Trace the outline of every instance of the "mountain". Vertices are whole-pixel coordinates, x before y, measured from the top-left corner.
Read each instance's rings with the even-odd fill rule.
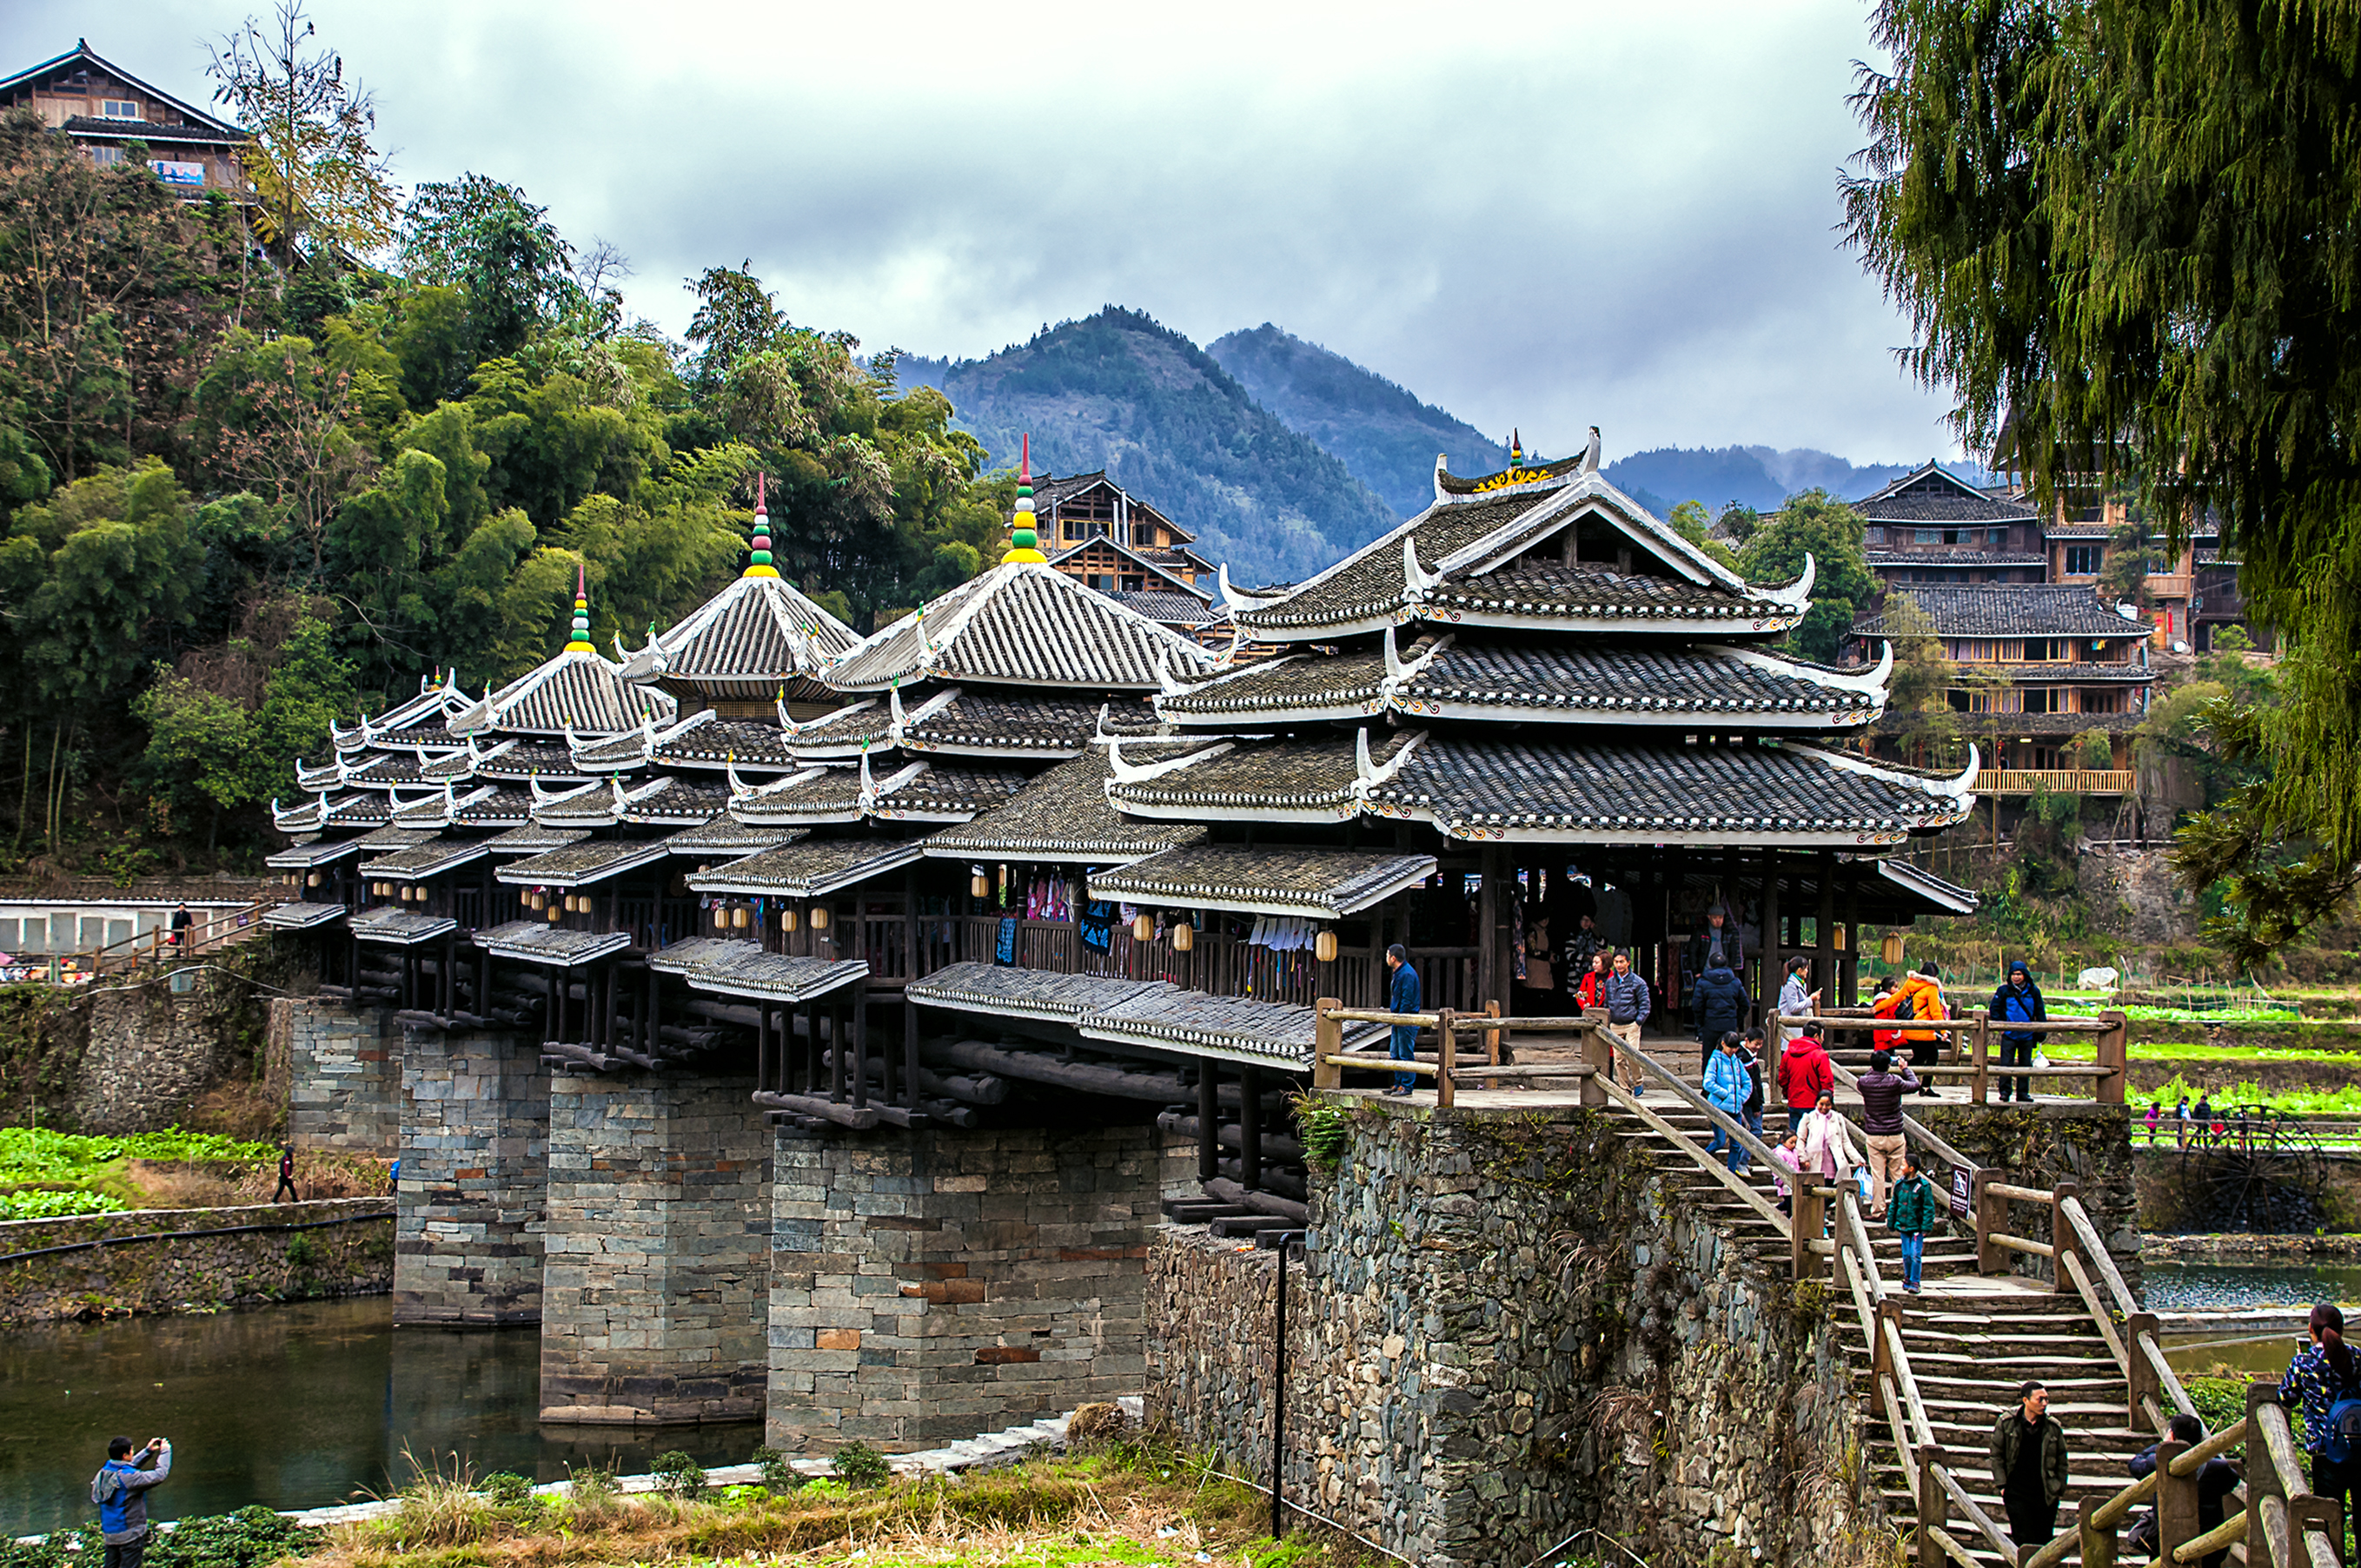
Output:
[[[1433,499],[1433,472],[1437,453],[1446,454],[1453,472],[1476,476],[1506,467],[1507,448],[1446,411],[1421,401],[1408,389],[1323,347],[1308,343],[1268,323],[1253,330],[1230,333],[1207,346],[1205,352],[1241,384],[1264,409],[1337,457],[1396,512],[1405,518],[1424,510]]]
[[[981,360],[949,362],[906,355],[897,364],[904,383],[939,386],[958,411],[956,423],[983,441],[994,466],[1015,466],[1021,434],[1030,432],[1035,467],[1066,475],[1104,467],[1120,485],[1198,534],[1198,551],[1211,561],[1226,562],[1240,587],[1301,579],[1390,528],[1398,520],[1345,463],[1266,410],[1224,367],[1188,340],[1142,313],[1110,305],[1086,320],[1067,322]]]
[[[1762,510],[1776,510],[1790,495],[1818,487],[1843,499],[1859,499],[1919,466],[1915,464],[1856,465],[1828,453],[1809,448],[1782,450],[1758,445],[1708,449],[1659,448],[1639,453],[1605,466],[1610,480],[1661,516],[1684,500],[1698,500],[1716,513],[1733,501]],[[1972,465],[1949,463],[1946,468],[1974,484],[1992,480]]]

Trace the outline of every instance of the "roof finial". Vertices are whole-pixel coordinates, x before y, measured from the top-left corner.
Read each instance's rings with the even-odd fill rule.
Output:
[[[587,591],[587,577],[584,565],[577,562],[577,589],[574,603],[570,629],[570,639],[562,652],[568,653],[582,652],[595,654],[596,649],[588,639],[589,624]]]
[[[1523,455],[1521,443],[1521,433],[1512,426],[1512,436],[1509,460],[1510,469],[1517,469],[1522,467]]]
[[[1046,563],[1047,558],[1038,547],[1038,538],[1035,523],[1035,509],[1029,465],[1029,433],[1022,437],[1018,487],[1012,526],[1011,547],[1002,557],[1002,563]]]
[[[1601,435],[1599,427],[1593,425],[1589,427],[1587,443],[1581,467],[1581,473],[1591,473],[1599,471],[1601,452]]]
[[[741,576],[747,577],[763,577],[776,578],[780,576],[774,565],[766,502],[765,472],[757,469],[757,498],[748,565]]]

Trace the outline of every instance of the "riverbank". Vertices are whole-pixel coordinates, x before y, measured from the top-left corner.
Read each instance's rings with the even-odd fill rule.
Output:
[[[393,1210],[387,1197],[212,1208],[139,1210],[50,1219],[0,1222],[0,1325],[179,1311],[208,1312],[241,1304],[390,1293],[393,1258]]]

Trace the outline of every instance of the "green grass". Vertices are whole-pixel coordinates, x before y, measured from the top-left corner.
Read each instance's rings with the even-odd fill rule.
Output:
[[[250,1162],[276,1157],[276,1146],[178,1129],[109,1137],[71,1135],[41,1128],[0,1127],[0,1220],[48,1218],[83,1213],[117,1212],[148,1205],[128,1175],[129,1161]]]
[[[2151,1100],[2169,1113],[2184,1093],[2194,1102],[2202,1091],[2209,1091],[2214,1105],[2259,1104],[2286,1113],[2336,1119],[2361,1119],[2361,1087],[2345,1087],[2334,1090],[2265,1090],[2251,1080],[2226,1085],[2189,1082],[2178,1074],[2151,1093],[2131,1097],[2136,1111],[2142,1112]]]
[[[2168,1061],[2251,1061],[2264,1056],[2274,1061],[2314,1062],[2361,1067],[2361,1052],[2302,1048],[2286,1049],[2233,1046],[2216,1046],[2189,1042],[2143,1042],[2130,1046],[2132,1060]],[[2057,1062],[2092,1061],[2095,1047],[2079,1041],[2070,1045],[2062,1041],[2042,1047],[2045,1057]]]

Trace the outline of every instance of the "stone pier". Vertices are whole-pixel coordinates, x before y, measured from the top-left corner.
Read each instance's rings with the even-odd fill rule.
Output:
[[[401,1102],[401,1032],[389,1009],[349,1010],[310,1000],[281,999],[272,1003],[269,1027],[275,1042],[283,1038],[288,1062],[288,1135],[297,1147],[391,1157],[400,1145]]]
[[[762,1415],[768,1371],[765,1356],[772,1133],[750,1098],[751,1080],[670,1072],[614,1078],[561,1073],[550,1080],[547,1217],[542,1303],[541,1416],[544,1420],[638,1423],[745,1420]]]
[[[829,1450],[855,1439],[889,1452],[926,1448],[1139,1389],[1145,1370],[1142,1316],[1148,1239],[1158,1221],[1162,1139],[1151,1126],[1130,1125],[1071,1130],[874,1132],[856,1140],[811,1139],[780,1129],[774,1162],[767,1441],[786,1451]]]
[[[401,1047],[400,1149],[401,1167],[396,1227],[395,1323],[499,1324],[535,1322],[542,1313],[543,1232],[547,1178],[550,1079],[540,1064],[538,1047],[500,1033],[454,1033],[406,1028]]]

